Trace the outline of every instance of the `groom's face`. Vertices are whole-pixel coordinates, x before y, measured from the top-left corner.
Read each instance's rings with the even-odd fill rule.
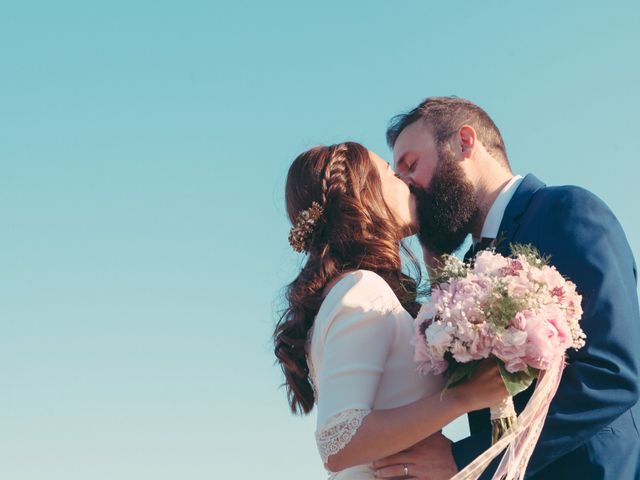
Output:
[[[434,137],[429,128],[420,120],[419,120],[404,128],[396,140],[393,151],[394,157],[394,169],[400,178],[401,178],[411,187],[418,187],[427,188],[430,184],[433,175],[438,164],[439,154]]]
[[[419,237],[422,244],[434,254],[452,253],[462,245],[478,215],[478,210],[475,190],[462,168],[460,160],[446,144],[440,148],[430,130],[419,120],[404,129],[398,137],[394,146],[394,159],[396,172],[409,186],[416,199],[419,228]]]

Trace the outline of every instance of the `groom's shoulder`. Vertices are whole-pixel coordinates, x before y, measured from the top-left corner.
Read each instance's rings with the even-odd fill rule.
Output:
[[[592,238],[599,235],[611,235],[622,238],[625,234],[618,218],[605,202],[596,194],[582,187],[573,185],[565,185],[563,186],[544,186],[537,191],[532,198],[527,211],[531,224],[536,229],[542,228],[546,231],[552,231],[582,241],[587,238]]]
[[[537,191],[534,197],[534,201],[538,206],[545,207],[558,214],[565,215],[576,215],[580,216],[594,214],[600,215],[612,213],[607,204],[598,196],[594,193],[582,187],[574,185],[564,185],[562,186],[545,186]]]
[[[568,204],[579,202],[600,203],[604,203],[596,194],[582,187],[574,185],[564,185],[560,186],[545,186],[537,191],[537,196],[549,202]]]

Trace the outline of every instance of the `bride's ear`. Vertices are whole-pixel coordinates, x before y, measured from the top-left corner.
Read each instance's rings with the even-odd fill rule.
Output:
[[[474,155],[477,143],[477,137],[475,129],[471,126],[465,124],[460,128],[456,137],[456,143],[455,147],[463,159],[469,159]]]

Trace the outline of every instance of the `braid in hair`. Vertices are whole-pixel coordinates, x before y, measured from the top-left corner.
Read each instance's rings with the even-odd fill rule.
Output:
[[[346,170],[345,157],[347,150],[344,145],[336,145],[330,160],[324,170],[324,174],[322,178],[321,189],[322,206],[326,206],[328,197],[329,199],[338,192],[344,194],[347,192]]]

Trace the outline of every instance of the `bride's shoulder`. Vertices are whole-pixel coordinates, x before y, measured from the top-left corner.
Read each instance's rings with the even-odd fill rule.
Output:
[[[313,327],[310,331],[310,336],[312,351],[321,348],[330,331],[337,335],[347,332],[362,331],[361,328],[384,325],[391,326],[395,322],[388,322],[389,315],[401,314],[404,310],[391,288],[381,276],[369,270],[357,270],[345,274],[336,281],[329,289],[315,318]]]
[[[384,305],[390,305],[394,306],[399,303],[393,291],[389,285],[381,276],[374,272],[369,270],[355,270],[344,275],[333,285],[326,295],[324,303],[333,304],[339,303],[342,307],[351,307],[368,309],[378,307]]]

